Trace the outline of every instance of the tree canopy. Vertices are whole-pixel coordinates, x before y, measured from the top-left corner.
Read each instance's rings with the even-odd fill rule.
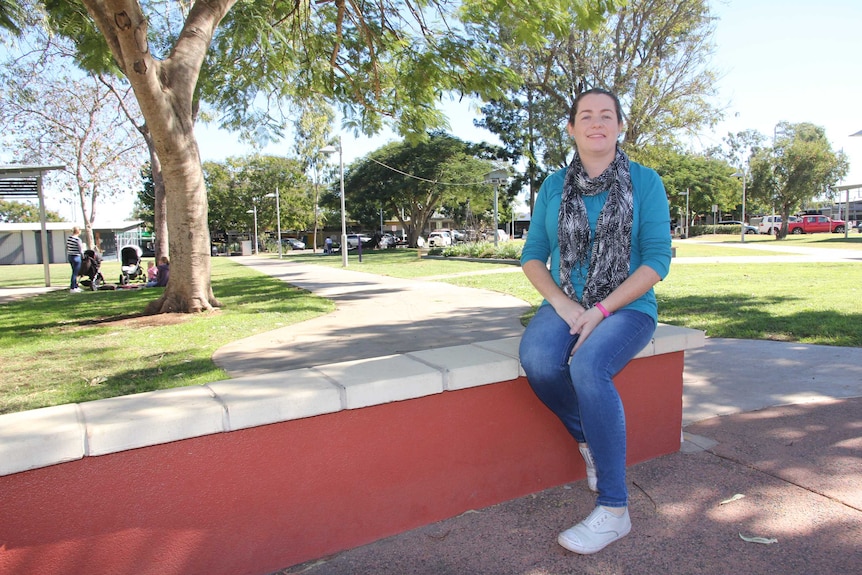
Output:
[[[248,211],[256,211],[261,236],[266,231],[273,232],[278,229],[276,204],[274,194],[278,192],[282,230],[306,230],[313,221],[313,208],[310,199],[311,189],[300,160],[266,155],[259,155],[241,158],[231,158],[223,162],[207,162],[203,164],[209,199],[209,224],[212,231],[224,232],[251,229],[253,217]]]
[[[788,217],[818,196],[832,196],[831,189],[846,174],[849,167],[847,158],[843,151],[833,151],[823,128],[809,123],[794,123],[783,122],[778,125],[782,135],[774,140],[773,145],[758,149],[751,158],[752,184],[750,188],[750,195],[782,216],[782,226],[778,236],[782,238],[786,236]]]
[[[86,244],[94,246],[93,225],[97,218],[99,200],[136,187],[138,170],[143,160],[144,143],[135,130],[127,121],[121,105],[134,107],[134,99],[128,91],[124,93],[106,85],[93,75],[76,74],[66,69],[61,56],[55,50],[48,50],[17,61],[8,61],[0,75],[0,123],[6,144],[15,150],[19,161],[65,165],[63,170],[52,175],[53,179],[72,192],[83,222]]]
[[[389,0],[371,3],[319,2],[239,2],[231,0],[185,3],[141,2],[137,0],[44,0],[53,29],[76,42],[79,62],[89,71],[119,70],[132,85],[162,169],[173,278],[160,299],[149,306],[147,312],[204,311],[220,305],[211,291],[206,193],[194,128],[201,100],[215,106],[224,125],[241,128],[248,134],[265,136],[279,131],[285,106],[316,93],[337,104],[347,125],[368,134],[376,132],[388,120],[398,132],[412,138],[422,138],[428,128],[446,123],[436,104],[446,92],[474,93],[485,99],[499,96],[517,78],[496,52],[458,23],[456,9],[472,20],[522,22],[513,28],[522,34],[521,43],[534,42],[571,21],[572,6],[577,17],[601,17],[613,0],[494,1],[495,9],[489,11],[486,0],[467,0],[458,6],[442,0],[407,3]]]
[[[484,182],[484,175],[496,168],[497,151],[484,145],[471,144],[441,132],[434,132],[427,139],[416,142],[405,141],[386,145],[354,163],[345,174],[345,195],[346,207],[351,219],[371,228],[375,227],[382,209],[386,218],[398,218],[407,234],[409,244],[415,246],[418,237],[436,210],[462,210],[469,203],[474,213],[483,213],[491,207],[493,189]],[[338,201],[338,193],[329,193],[328,202],[333,205]]]
[[[8,201],[0,199],[0,222],[5,223],[37,223],[41,222],[39,210],[39,206],[23,202],[13,201]],[[62,222],[64,220],[60,214],[50,210],[46,210],[46,221],[51,222]]]
[[[517,31],[502,20],[475,26],[477,36],[500,49],[500,57],[520,75],[521,81],[501,98],[485,106],[482,125],[497,134],[512,152],[525,155],[529,164],[531,198],[546,173],[565,165],[571,150],[571,140],[564,131],[568,112],[578,94],[594,86],[613,90],[622,101],[626,127],[622,145],[630,152],[647,145],[676,144],[680,135],[693,132],[716,121],[721,113],[708,101],[715,91],[716,73],[709,67],[714,18],[710,13],[707,0],[630,0],[603,20],[586,21],[572,18],[564,29],[551,29],[539,47],[528,47],[516,41]]]

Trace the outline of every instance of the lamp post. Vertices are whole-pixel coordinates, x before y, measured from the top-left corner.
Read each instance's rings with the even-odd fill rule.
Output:
[[[685,192],[680,192],[680,195],[684,195],[686,197],[685,220],[685,237],[689,239],[689,213],[690,215],[689,206],[690,190],[688,187]]]
[[[745,212],[746,200],[746,191],[747,171],[744,166],[742,172],[737,172],[732,175],[732,177],[742,177],[742,198],[741,221],[742,222],[741,241],[743,243],[745,242],[746,228]]]
[[[280,206],[278,188],[276,185],[276,190],[274,193],[266,194],[265,198],[266,197],[274,197],[276,201],[277,221],[277,239],[279,258],[280,260],[283,256],[283,251],[281,239],[280,214]]]
[[[498,198],[500,185],[506,183],[508,179],[508,172],[504,169],[498,169],[486,174],[484,180],[485,182],[494,186],[494,200],[493,204],[494,224],[494,245],[497,246],[498,242]]]
[[[256,204],[253,203],[253,209],[246,212],[247,213],[253,213],[254,217],[254,247],[253,252],[255,255],[259,255],[258,230],[258,224],[257,215]]]
[[[330,155],[338,151],[339,157],[340,181],[341,224],[342,231],[341,236],[341,245],[340,249],[342,256],[342,267],[348,268],[346,222],[344,179],[343,148],[343,144],[341,136],[339,136],[339,142],[337,150],[333,145],[326,146],[319,151],[325,154]],[[358,241],[361,243],[361,237]]]

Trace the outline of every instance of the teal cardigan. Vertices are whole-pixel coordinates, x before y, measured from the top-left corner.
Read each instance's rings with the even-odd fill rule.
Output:
[[[631,161],[630,168],[633,190],[633,213],[630,273],[642,265],[650,266],[662,279],[668,274],[671,260],[671,231],[668,199],[662,182],[656,171]],[[521,264],[535,259],[547,263],[550,258],[550,271],[555,283],[560,284],[560,250],[558,240],[558,218],[566,167],[548,176],[543,183],[536,198],[526,243],[522,251]],[[607,191],[594,196],[584,197],[590,228],[594,237],[598,217],[608,195]],[[626,307],[646,313],[657,321],[657,305],[654,290],[649,291]],[[571,276],[578,298],[583,294],[583,278],[587,276],[585,268],[579,273],[573,269]]]

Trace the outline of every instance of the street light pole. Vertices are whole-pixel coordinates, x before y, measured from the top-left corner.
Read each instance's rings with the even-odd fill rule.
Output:
[[[498,244],[498,225],[499,227],[498,218],[498,206],[499,184],[495,184],[494,189],[494,203],[493,207],[494,215],[494,244],[496,248]]]
[[[689,238],[689,204],[690,190],[688,187],[685,192],[679,192],[679,195],[684,195],[686,198],[685,217],[684,228],[684,232],[685,238]]]
[[[742,228],[741,235],[741,242],[745,243],[746,229],[745,211],[746,205],[746,193],[747,171],[744,166],[742,172],[737,172],[733,174],[733,177],[742,177],[742,191],[741,228]]]
[[[253,252],[255,255],[259,255],[258,230],[258,224],[257,215],[256,204],[253,203],[253,210],[247,210],[246,214],[247,213],[253,213],[254,217],[254,247]]]
[[[493,205],[494,219],[494,245],[497,246],[498,242],[498,203],[499,187],[508,181],[508,170],[504,169],[498,169],[486,174],[483,181],[494,186],[494,201]]]
[[[264,197],[274,197],[276,201],[277,221],[277,241],[278,247],[279,259],[282,259],[283,255],[283,251],[281,237],[280,214],[280,204],[279,199],[278,186],[276,186],[276,192],[268,194]]]
[[[348,250],[346,228],[346,213],[345,202],[344,179],[343,146],[343,141],[341,136],[339,136],[339,144],[337,150],[339,154],[340,186],[341,224],[341,245],[340,249],[342,256],[342,267],[348,268]],[[330,145],[321,149],[320,152],[329,155],[336,151],[334,147]],[[361,243],[361,238],[357,240]],[[361,249],[361,244],[359,247]]]

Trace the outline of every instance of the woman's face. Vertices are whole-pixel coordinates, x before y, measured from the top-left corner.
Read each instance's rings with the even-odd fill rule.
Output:
[[[574,138],[579,155],[584,156],[602,157],[615,154],[617,139],[624,127],[618,119],[614,99],[604,94],[590,94],[585,96],[580,100],[575,117],[574,123],[567,126],[570,135]]]

